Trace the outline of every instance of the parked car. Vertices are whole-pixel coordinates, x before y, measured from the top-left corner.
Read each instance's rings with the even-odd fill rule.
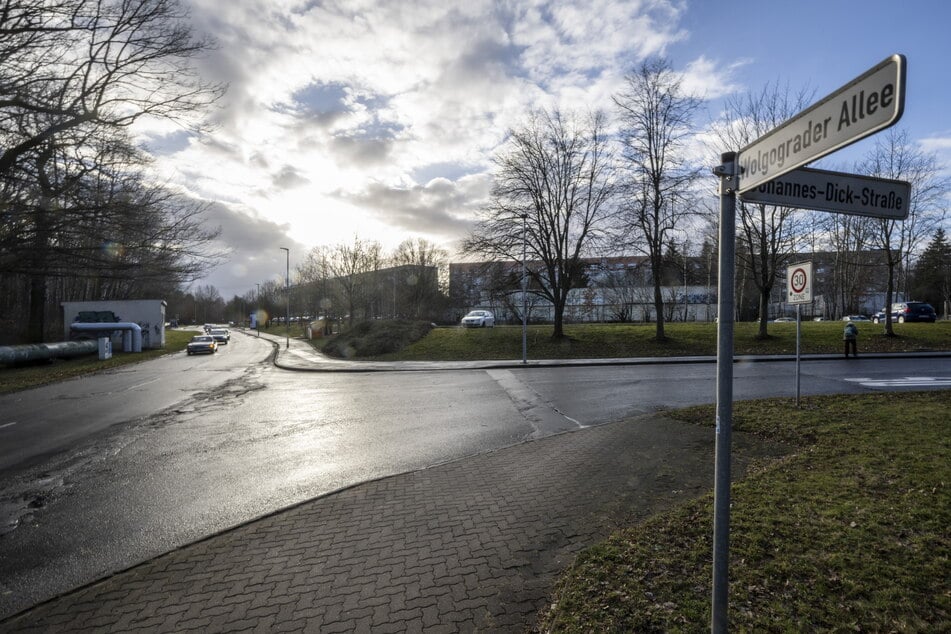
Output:
[[[934,323],[937,318],[936,312],[930,304],[922,302],[911,301],[911,302],[892,303],[892,313],[899,323],[912,322],[929,322]]]
[[[187,345],[187,353],[188,355],[205,353],[212,354],[216,352],[218,347],[214,337],[207,335],[198,335],[193,337],[191,341]]]
[[[863,315],[847,315],[842,318],[842,321],[870,321],[869,318]]]
[[[494,327],[494,316],[490,311],[482,310],[473,310],[463,317],[461,324],[464,327]]]
[[[111,311],[80,311],[73,321],[79,323],[108,323],[121,322],[120,318]]]
[[[773,320],[776,323],[784,323],[795,322],[796,320],[795,318],[789,317],[780,317]]]
[[[222,329],[210,329],[209,335],[213,337],[216,342],[226,344],[230,341],[230,332],[226,329]]]
[[[937,320],[937,315],[933,307],[929,304],[924,302],[911,301],[909,302],[903,302],[893,303],[891,311],[892,320],[899,323],[912,322],[928,322],[933,323]],[[873,323],[879,323],[885,321],[885,308],[874,315],[872,319]]]

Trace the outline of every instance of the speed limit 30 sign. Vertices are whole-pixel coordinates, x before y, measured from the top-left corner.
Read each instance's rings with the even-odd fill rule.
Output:
[[[787,293],[787,303],[794,304],[812,303],[812,281],[813,271],[812,262],[806,262],[787,267],[787,277],[786,281]]]

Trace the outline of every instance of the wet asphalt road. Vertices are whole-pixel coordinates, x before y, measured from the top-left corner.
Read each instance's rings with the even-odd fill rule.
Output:
[[[10,440],[18,425],[1,429],[5,456],[29,456],[0,473],[0,617],[87,582],[240,523],[344,486],[484,452],[527,440],[665,408],[713,401],[715,368],[708,364],[601,367],[502,369],[361,374],[284,372],[268,364],[270,343],[238,334],[228,350],[213,357],[187,357],[182,353],[122,370],[21,394],[3,416],[16,416],[40,429],[57,430],[75,419],[99,420],[83,432],[52,436],[23,448]],[[809,364],[803,378],[803,394],[874,390],[853,379],[938,372],[948,360],[831,362]],[[793,393],[794,383],[788,363],[736,367],[737,398]],[[102,400],[114,410],[105,417]]]

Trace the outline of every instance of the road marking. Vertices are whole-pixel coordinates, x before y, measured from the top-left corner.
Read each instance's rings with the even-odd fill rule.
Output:
[[[12,426],[17,424],[17,422],[12,422],[8,423],[0,425],[0,429],[1,429]]]
[[[902,378],[882,379],[860,378],[846,378],[845,380],[851,382],[860,384],[866,387],[951,387],[951,377],[900,377]]]
[[[539,437],[571,429],[584,428],[584,424],[567,415],[545,399],[533,389],[521,381],[515,374],[508,370],[487,370],[488,374],[507,394],[517,409],[535,429],[535,435]],[[566,426],[566,421],[572,424]]]
[[[158,377],[126,388],[121,391],[130,391],[138,388],[155,382],[161,379],[161,377]]]

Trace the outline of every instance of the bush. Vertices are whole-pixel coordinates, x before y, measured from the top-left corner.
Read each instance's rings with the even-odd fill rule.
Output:
[[[370,358],[389,353],[397,352],[426,336],[433,327],[431,323],[420,321],[367,321],[357,323],[349,330],[333,337],[323,346],[322,351],[327,355],[339,358]]]

